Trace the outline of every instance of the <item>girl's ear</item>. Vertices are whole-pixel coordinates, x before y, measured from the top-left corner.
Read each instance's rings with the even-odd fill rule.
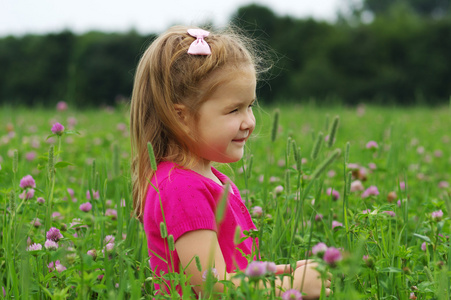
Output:
[[[189,126],[190,120],[189,112],[186,106],[182,104],[174,104],[174,108],[180,122],[180,123],[185,130],[189,130]]]

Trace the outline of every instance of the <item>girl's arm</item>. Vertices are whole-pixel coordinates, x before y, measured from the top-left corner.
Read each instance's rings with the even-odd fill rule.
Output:
[[[202,291],[202,273],[207,270],[213,267],[217,270],[219,276],[219,280],[229,279],[237,286],[240,284],[240,280],[231,279],[235,273],[227,273],[226,268],[225,261],[219,245],[216,232],[209,230],[197,230],[188,232],[181,236],[175,243],[175,247],[181,263],[183,267],[187,266],[185,271],[187,275],[192,275],[190,282],[197,294]],[[281,286],[283,290],[294,288],[299,290],[303,287],[302,291],[307,294],[303,299],[315,299],[319,298],[322,284],[319,273],[314,268],[316,264],[305,261],[298,261],[293,274],[293,287],[291,284],[291,277],[276,278],[276,286],[279,292]],[[290,265],[277,265],[277,274],[288,273],[292,271]],[[196,264],[192,258],[196,255],[200,256],[199,257],[202,268],[201,272],[198,271]],[[215,289],[218,293],[223,291],[223,285],[218,283],[215,285]],[[326,284],[326,294],[329,295],[330,291],[330,280]]]

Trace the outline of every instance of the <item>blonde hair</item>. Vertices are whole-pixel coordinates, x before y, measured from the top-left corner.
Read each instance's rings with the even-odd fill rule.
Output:
[[[190,146],[195,142],[191,136],[187,134],[180,124],[178,115],[174,107],[175,104],[183,104],[195,118],[199,107],[219,83],[208,81],[208,87],[199,88],[204,81],[215,71],[230,67],[239,68],[245,65],[253,65],[257,74],[260,68],[249,39],[242,35],[238,35],[229,30],[225,33],[211,33],[205,39],[211,49],[211,55],[191,55],[187,53],[189,46],[195,39],[186,32],[190,27],[176,26],[171,28],[152,42],[141,58],[136,71],[131,103],[130,128],[131,132],[133,201],[135,215],[141,222],[143,217],[145,198],[149,182],[155,171],[151,169],[147,146],[148,141],[152,144],[157,164],[163,161],[171,161],[182,166],[190,166]]]

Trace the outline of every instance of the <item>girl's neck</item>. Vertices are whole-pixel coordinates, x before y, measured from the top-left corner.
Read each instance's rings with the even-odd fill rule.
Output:
[[[201,159],[190,169],[201,175],[212,180],[220,185],[224,185],[223,184],[219,179],[212,171],[212,165],[211,161],[207,161]]]

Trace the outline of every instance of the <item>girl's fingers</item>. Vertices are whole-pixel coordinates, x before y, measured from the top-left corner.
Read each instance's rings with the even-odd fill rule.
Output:
[[[305,265],[309,263],[311,263],[314,261],[312,260],[300,260],[296,262],[296,268],[298,268]]]
[[[334,293],[328,288],[326,288],[325,291],[326,296],[329,297],[330,295],[330,294]]]
[[[285,274],[287,274],[293,272],[293,269],[292,269],[290,264],[282,264],[276,266],[276,275]],[[304,266],[308,264],[312,264],[315,262],[312,260],[300,260],[296,262],[296,269],[300,267]],[[314,266],[313,264],[312,266]]]
[[[284,265],[276,265],[276,275],[283,274],[291,273],[291,269],[290,265],[286,264],[282,264]]]
[[[330,280],[326,280],[325,284],[326,288],[330,288],[331,284],[331,281]]]

